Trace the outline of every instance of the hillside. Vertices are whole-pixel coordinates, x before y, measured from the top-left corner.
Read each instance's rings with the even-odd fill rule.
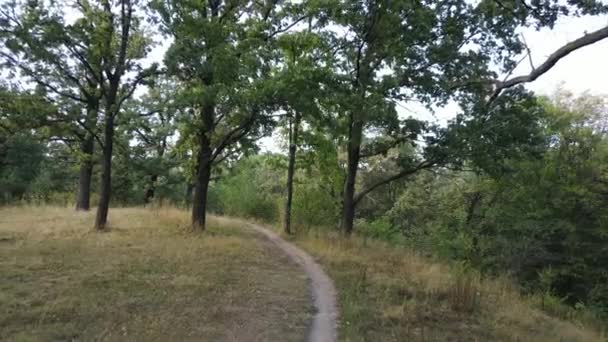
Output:
[[[607,335],[601,333],[602,323],[591,320],[584,323],[580,320],[567,321],[551,317],[536,307],[535,297],[524,298],[510,281],[483,279],[473,271],[434,262],[400,246],[393,246],[371,239],[353,237],[346,239],[338,235],[323,233],[309,233],[298,237],[293,240],[318,259],[335,281],[338,292],[341,314],[340,339],[344,341],[605,341]]]

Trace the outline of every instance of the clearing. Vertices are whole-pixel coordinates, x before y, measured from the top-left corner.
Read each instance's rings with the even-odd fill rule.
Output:
[[[307,333],[307,326],[313,311],[308,291],[306,274],[268,240],[251,230],[243,229],[242,224],[225,219],[210,218],[208,233],[195,235],[187,231],[189,214],[176,209],[112,209],[110,216],[111,231],[104,233],[92,232],[93,213],[77,213],[69,208],[38,207],[0,208],[0,340],[23,341],[75,340],[184,341],[302,341]]]

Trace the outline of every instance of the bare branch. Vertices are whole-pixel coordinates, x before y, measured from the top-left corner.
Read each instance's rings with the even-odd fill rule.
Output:
[[[527,75],[518,76],[496,84],[496,88],[489,100],[490,103],[497,98],[502,90],[509,88],[522,83],[532,82],[550,70],[556,63],[569,54],[574,51],[602,40],[608,37],[608,25],[606,27],[585,35],[561,47],[548,57],[546,61],[533,70]]]
[[[527,43],[523,34],[523,32],[521,35],[524,46],[527,52],[527,54],[531,68],[532,71],[536,70],[535,69],[532,58],[531,51]]]
[[[423,161],[413,168],[404,170],[398,173],[385,178],[374,183],[354,196],[354,201],[355,205],[363,199],[365,195],[366,195],[377,188],[383,185],[390,183],[394,181],[411,175],[423,169],[429,168],[435,165],[435,161]]]
[[[300,22],[304,20],[309,17],[306,15],[300,17],[293,22],[287,26],[283,28],[277,29],[277,30],[270,33],[266,38],[266,40],[268,40],[276,35],[287,31],[296,25]]]

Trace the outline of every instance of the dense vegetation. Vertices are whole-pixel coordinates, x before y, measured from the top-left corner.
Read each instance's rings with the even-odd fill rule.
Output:
[[[416,251],[494,274],[506,274],[518,280],[522,287],[581,310],[587,309],[601,316],[608,316],[608,148],[605,98],[590,95],[574,96],[562,90],[550,98],[538,97],[522,86],[546,73],[567,54],[608,37],[608,27],[586,34],[559,49],[527,75],[510,77],[514,70],[531,52],[519,32],[522,27],[553,28],[561,17],[604,15],[608,8],[597,1],[384,1],[197,1],[151,0],[27,1],[9,0],[0,5],[0,56],[4,80],[0,87],[0,203],[63,203],[85,211],[96,205],[95,229],[106,230],[109,207],[157,202],[191,207],[193,230],[205,230],[206,211],[280,222],[287,233],[312,229],[341,230],[410,246]],[[455,101],[461,109],[446,126],[399,113],[398,106],[415,101],[431,110]],[[287,154],[260,154],[260,138],[272,135]],[[163,39],[167,48],[163,61],[150,62],[151,52]]]

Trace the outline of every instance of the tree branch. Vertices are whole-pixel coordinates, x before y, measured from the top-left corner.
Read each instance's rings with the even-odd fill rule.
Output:
[[[212,154],[211,159],[213,162],[217,158],[220,153],[229,145],[237,141],[243,137],[248,133],[250,128],[254,122],[257,115],[257,110],[254,110],[250,117],[245,122],[234,129],[227,134]]]
[[[390,149],[395,147],[401,143],[408,140],[402,137],[398,137],[400,138],[395,138],[394,140],[387,144],[380,147],[382,148],[379,149],[370,151],[366,153],[362,152],[361,151],[360,158],[367,158],[375,156],[382,154],[387,153]]]
[[[277,30],[270,33],[266,38],[266,40],[268,40],[280,33],[286,32],[287,31],[296,25],[300,22],[304,20],[309,17],[306,15],[298,18],[293,22],[287,26],[283,28],[277,29]]]
[[[0,55],[10,61],[11,65],[16,66],[24,72],[27,76],[32,78],[34,82],[46,88],[52,92],[60,96],[71,99],[78,102],[86,103],[86,100],[71,93],[66,92],[62,91],[55,86],[39,77],[35,71],[28,68],[25,64],[18,61],[13,57],[5,53],[0,51]]]
[[[522,83],[532,82],[547,72],[560,60],[572,52],[583,47],[593,44],[608,37],[608,25],[606,27],[585,35],[561,47],[548,57],[546,61],[533,70],[527,75],[518,76],[503,82],[497,82],[495,90],[489,100],[489,102],[493,102],[500,94],[502,90],[515,86]]]
[[[381,186],[402,178],[413,174],[423,169],[429,168],[435,165],[435,161],[423,161],[415,167],[411,169],[403,170],[400,172],[391,176],[385,178],[374,183],[354,196],[354,201],[355,205],[359,203],[364,197],[366,195],[377,188]]]
[[[76,120],[77,123],[82,127],[90,134],[94,137],[102,148],[103,149],[105,145],[96,132],[93,131],[90,127],[80,120]]]

